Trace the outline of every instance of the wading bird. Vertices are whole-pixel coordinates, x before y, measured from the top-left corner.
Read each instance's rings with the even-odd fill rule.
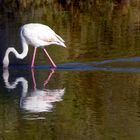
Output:
[[[33,68],[34,67],[34,63],[36,54],[37,48],[41,48],[43,49],[45,53],[48,57],[53,67],[56,68],[56,66],[55,64],[49,55],[45,48],[45,46],[51,45],[55,44],[61,46],[66,47],[64,43],[64,40],[58,35],[49,27],[45,25],[37,23],[28,23],[30,24],[26,24],[21,27],[20,35],[21,39],[22,46],[23,52],[21,54],[16,51],[15,48],[11,47],[7,49],[3,60],[3,66],[4,68],[8,68],[9,62],[9,54],[11,51],[14,55],[15,53],[16,58],[23,59],[27,56],[28,52],[28,45],[30,45],[34,47],[34,51],[32,59],[31,67]]]

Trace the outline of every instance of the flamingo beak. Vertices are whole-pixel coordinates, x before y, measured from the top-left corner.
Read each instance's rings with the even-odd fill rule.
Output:
[[[61,47],[62,46],[66,48],[66,45],[63,43],[61,43]]]

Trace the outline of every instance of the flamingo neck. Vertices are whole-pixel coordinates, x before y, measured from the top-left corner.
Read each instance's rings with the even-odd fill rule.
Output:
[[[8,69],[4,69],[3,73],[3,77],[6,88],[11,89],[15,89],[18,83],[21,83],[23,88],[22,89],[22,96],[25,96],[28,91],[28,81],[23,77],[15,78],[17,79],[13,82],[11,83],[13,84],[10,84],[9,79],[9,73]]]
[[[25,58],[27,56],[28,52],[28,44],[27,44],[25,39],[21,34],[21,38],[23,51],[22,53],[19,53],[15,50],[16,49],[11,47],[7,49],[3,60],[3,67],[6,68],[8,67],[9,63],[9,54],[11,51],[14,55],[15,53],[16,58],[21,59]]]

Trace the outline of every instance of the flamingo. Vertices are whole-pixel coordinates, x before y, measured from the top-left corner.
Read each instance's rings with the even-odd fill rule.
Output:
[[[48,83],[51,79],[55,69],[51,69],[51,71],[49,74],[47,78],[44,82],[44,84],[43,88],[39,89],[38,90],[36,80],[35,78],[34,69],[31,69],[33,84],[33,91],[31,87],[29,92],[29,84],[28,80],[24,77],[16,77],[15,81],[9,82],[10,76],[9,71],[8,69],[4,69],[3,74],[3,78],[5,85],[6,88],[9,89],[16,89],[18,84],[20,83],[22,87],[21,94],[22,95],[20,99],[20,108],[21,108],[28,111],[33,113],[42,112],[51,112],[54,106],[55,101],[56,102],[59,102],[63,100],[62,98],[65,93],[65,88],[59,89],[50,89],[46,88]]]
[[[7,49],[3,60],[3,66],[4,68],[8,68],[9,64],[9,53],[11,53],[11,52],[19,59],[23,59],[27,56],[29,48],[28,47],[29,45],[34,46],[34,50],[32,59],[31,68],[35,67],[34,66],[34,64],[37,48],[41,47],[49,59],[54,69],[55,68],[57,67],[55,63],[54,63],[52,59],[45,48],[45,46],[52,45],[56,44],[57,45],[61,46],[66,47],[64,43],[65,41],[58,35],[49,27],[45,25],[37,23],[30,23],[22,26],[20,32],[20,36],[22,45],[22,49],[23,49],[22,53],[18,53],[15,48],[11,47]]]

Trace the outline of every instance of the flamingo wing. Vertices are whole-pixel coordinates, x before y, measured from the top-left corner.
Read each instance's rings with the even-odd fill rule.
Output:
[[[64,44],[63,42],[65,41],[58,35],[49,27],[45,25],[39,24],[27,24],[29,25],[24,25],[23,28],[23,34],[29,44],[37,47],[42,46],[54,44],[62,45],[63,46],[62,44]]]

